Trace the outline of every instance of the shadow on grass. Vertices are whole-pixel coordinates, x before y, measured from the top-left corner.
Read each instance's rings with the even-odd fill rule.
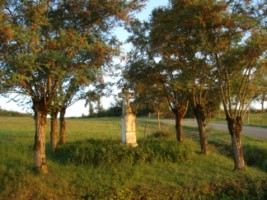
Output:
[[[185,134],[185,137],[194,141],[200,142],[199,141],[199,134],[198,129],[197,127],[183,126],[183,130]]]
[[[249,167],[250,166],[256,167],[266,172],[267,172],[267,148],[260,147],[255,145],[245,145],[243,146],[244,152],[244,157],[245,161]]]
[[[216,140],[212,140],[208,141],[209,145],[213,145],[211,146],[215,147],[215,151],[228,157],[233,157],[233,150],[230,142],[222,139],[218,139]]]
[[[264,148],[260,146],[254,145],[248,144],[250,145],[243,145],[243,150],[245,162],[248,166],[259,168],[261,170],[267,172],[267,148]],[[216,139],[218,140],[213,140],[209,141],[209,144],[213,146],[217,152],[231,158],[233,157],[233,150],[232,146],[230,142],[222,139]]]

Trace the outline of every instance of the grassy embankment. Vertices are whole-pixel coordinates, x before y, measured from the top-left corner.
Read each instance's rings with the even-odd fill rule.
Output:
[[[49,138],[47,133],[47,162],[49,169],[49,174],[35,174],[32,169],[33,163],[33,119],[25,117],[0,117],[0,199],[103,199],[241,199],[267,199],[267,142],[243,136],[243,141],[246,160],[249,165],[244,172],[233,172],[233,162],[231,157],[230,136],[225,133],[209,130],[210,152],[208,156],[199,155],[199,146],[197,142],[197,129],[187,127],[185,130],[187,139],[181,144],[176,143],[172,127],[167,126],[163,127],[166,137],[156,138],[149,137],[156,129],[156,124],[152,122],[138,121],[137,126],[137,132],[139,147],[135,148],[128,148],[120,144],[120,119],[68,119],[67,124],[67,144],[63,146],[54,154],[50,151]],[[144,129],[145,122],[148,128],[145,134]]]

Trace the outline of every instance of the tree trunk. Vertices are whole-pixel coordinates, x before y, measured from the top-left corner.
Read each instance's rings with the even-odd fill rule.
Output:
[[[158,109],[157,113],[157,117],[158,129],[161,130],[160,116],[160,111]]]
[[[60,144],[65,144],[66,142],[66,126],[65,117],[66,109],[65,107],[61,109],[60,112]]]
[[[177,141],[182,142],[183,138],[183,133],[182,126],[181,121],[182,123],[182,117],[180,117],[177,113],[175,116],[175,121],[176,137]]]
[[[201,152],[203,154],[207,154],[208,149],[207,148],[206,128],[206,124],[205,121],[206,117],[205,116],[205,112],[204,107],[200,105],[196,105],[196,107],[194,109],[194,113],[198,124],[199,136],[200,140]]]
[[[51,123],[50,138],[51,147],[53,151],[55,151],[57,147],[57,132],[58,134],[57,130],[58,126],[57,119],[57,112],[52,112],[51,115]]]
[[[242,118],[240,117],[236,117],[235,121],[233,118],[227,117],[228,129],[231,136],[233,151],[234,155],[234,169],[237,170],[242,170],[245,168],[245,164],[244,159],[242,146],[241,141],[242,122]]]
[[[175,121],[176,137],[177,141],[182,142],[183,140],[183,134],[182,123],[181,123],[183,118],[185,115],[187,111],[188,105],[188,100],[186,101],[177,108],[172,109],[173,112],[175,116]]]
[[[45,151],[45,147],[46,141],[45,143],[46,135],[46,119],[47,115],[45,112],[37,111],[35,109],[35,118],[34,116],[35,122],[35,134],[34,153],[34,161],[35,167],[37,171],[46,173],[47,172],[46,157]]]
[[[267,94],[263,93],[262,95],[261,104],[261,112],[264,113],[264,103],[266,99]]]
[[[89,105],[89,115],[92,116],[94,115],[94,108],[92,102],[90,100]]]

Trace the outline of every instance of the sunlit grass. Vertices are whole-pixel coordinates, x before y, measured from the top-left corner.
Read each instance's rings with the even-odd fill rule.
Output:
[[[127,162],[113,162],[106,165],[78,164],[70,162],[60,162],[51,151],[49,143],[49,134],[47,136],[47,154],[48,174],[37,174],[32,170],[33,162],[33,146],[34,130],[32,118],[8,118],[0,117],[0,131],[0,199],[95,199],[177,199],[181,198],[188,199],[222,199],[224,194],[231,199],[243,199],[247,195],[256,199],[264,199],[267,192],[263,189],[267,187],[266,181],[267,177],[266,172],[260,168],[247,167],[242,173],[233,171],[233,162],[231,157],[223,153],[222,149],[228,147],[230,139],[228,134],[209,131],[210,153],[206,156],[200,155],[196,128],[185,127],[185,136],[190,148],[194,152],[190,158],[180,162],[156,161],[149,163],[145,162],[134,164]],[[83,142],[92,139],[99,142],[100,147],[105,144],[101,140],[121,141],[120,118],[104,119],[67,119],[67,145]],[[158,129],[156,123],[149,123],[137,121],[137,136],[140,147],[151,140],[150,135]],[[267,146],[266,142],[243,137],[243,145],[254,145],[261,149]],[[174,132],[171,137],[158,139],[167,145],[174,145],[175,137]],[[173,127],[165,125],[162,131],[173,131]],[[215,141],[225,146],[218,146]],[[145,123],[147,128],[145,133]],[[233,195],[238,192],[238,196]],[[49,133],[49,126],[47,132]]]
[[[253,113],[247,112],[244,117],[243,120],[243,124],[246,125],[256,126],[267,127],[267,112],[261,113]],[[208,121],[225,121],[225,117],[222,111],[218,113],[216,113],[214,118],[209,118]]]

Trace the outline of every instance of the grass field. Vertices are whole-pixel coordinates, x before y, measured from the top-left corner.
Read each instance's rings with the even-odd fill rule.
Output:
[[[267,142],[247,137],[242,138],[244,146],[245,157],[248,164],[245,171],[238,172],[233,170],[233,162],[231,156],[230,138],[228,134],[212,130],[208,131],[210,153],[206,156],[200,155],[199,150],[197,132],[195,128],[185,127],[186,140],[182,144],[178,144],[173,133],[173,127],[163,126],[165,137],[155,138],[151,136],[156,130],[156,123],[143,121],[137,122],[137,134],[139,146],[135,148],[128,148],[121,144],[120,118],[84,119],[67,119],[67,144],[60,147],[54,155],[50,149],[49,138],[47,133],[47,161],[49,173],[45,174],[36,174],[32,168],[33,164],[33,151],[34,126],[33,119],[26,117],[0,117],[0,199],[26,200],[31,199],[62,199],[66,200],[79,199],[202,199],[267,199]]]
[[[263,127],[267,127],[267,112],[263,113],[251,113],[247,112],[244,117],[243,120],[243,124],[245,125],[258,126]],[[225,117],[223,111],[216,113],[215,117],[207,120],[211,121],[225,121]]]

